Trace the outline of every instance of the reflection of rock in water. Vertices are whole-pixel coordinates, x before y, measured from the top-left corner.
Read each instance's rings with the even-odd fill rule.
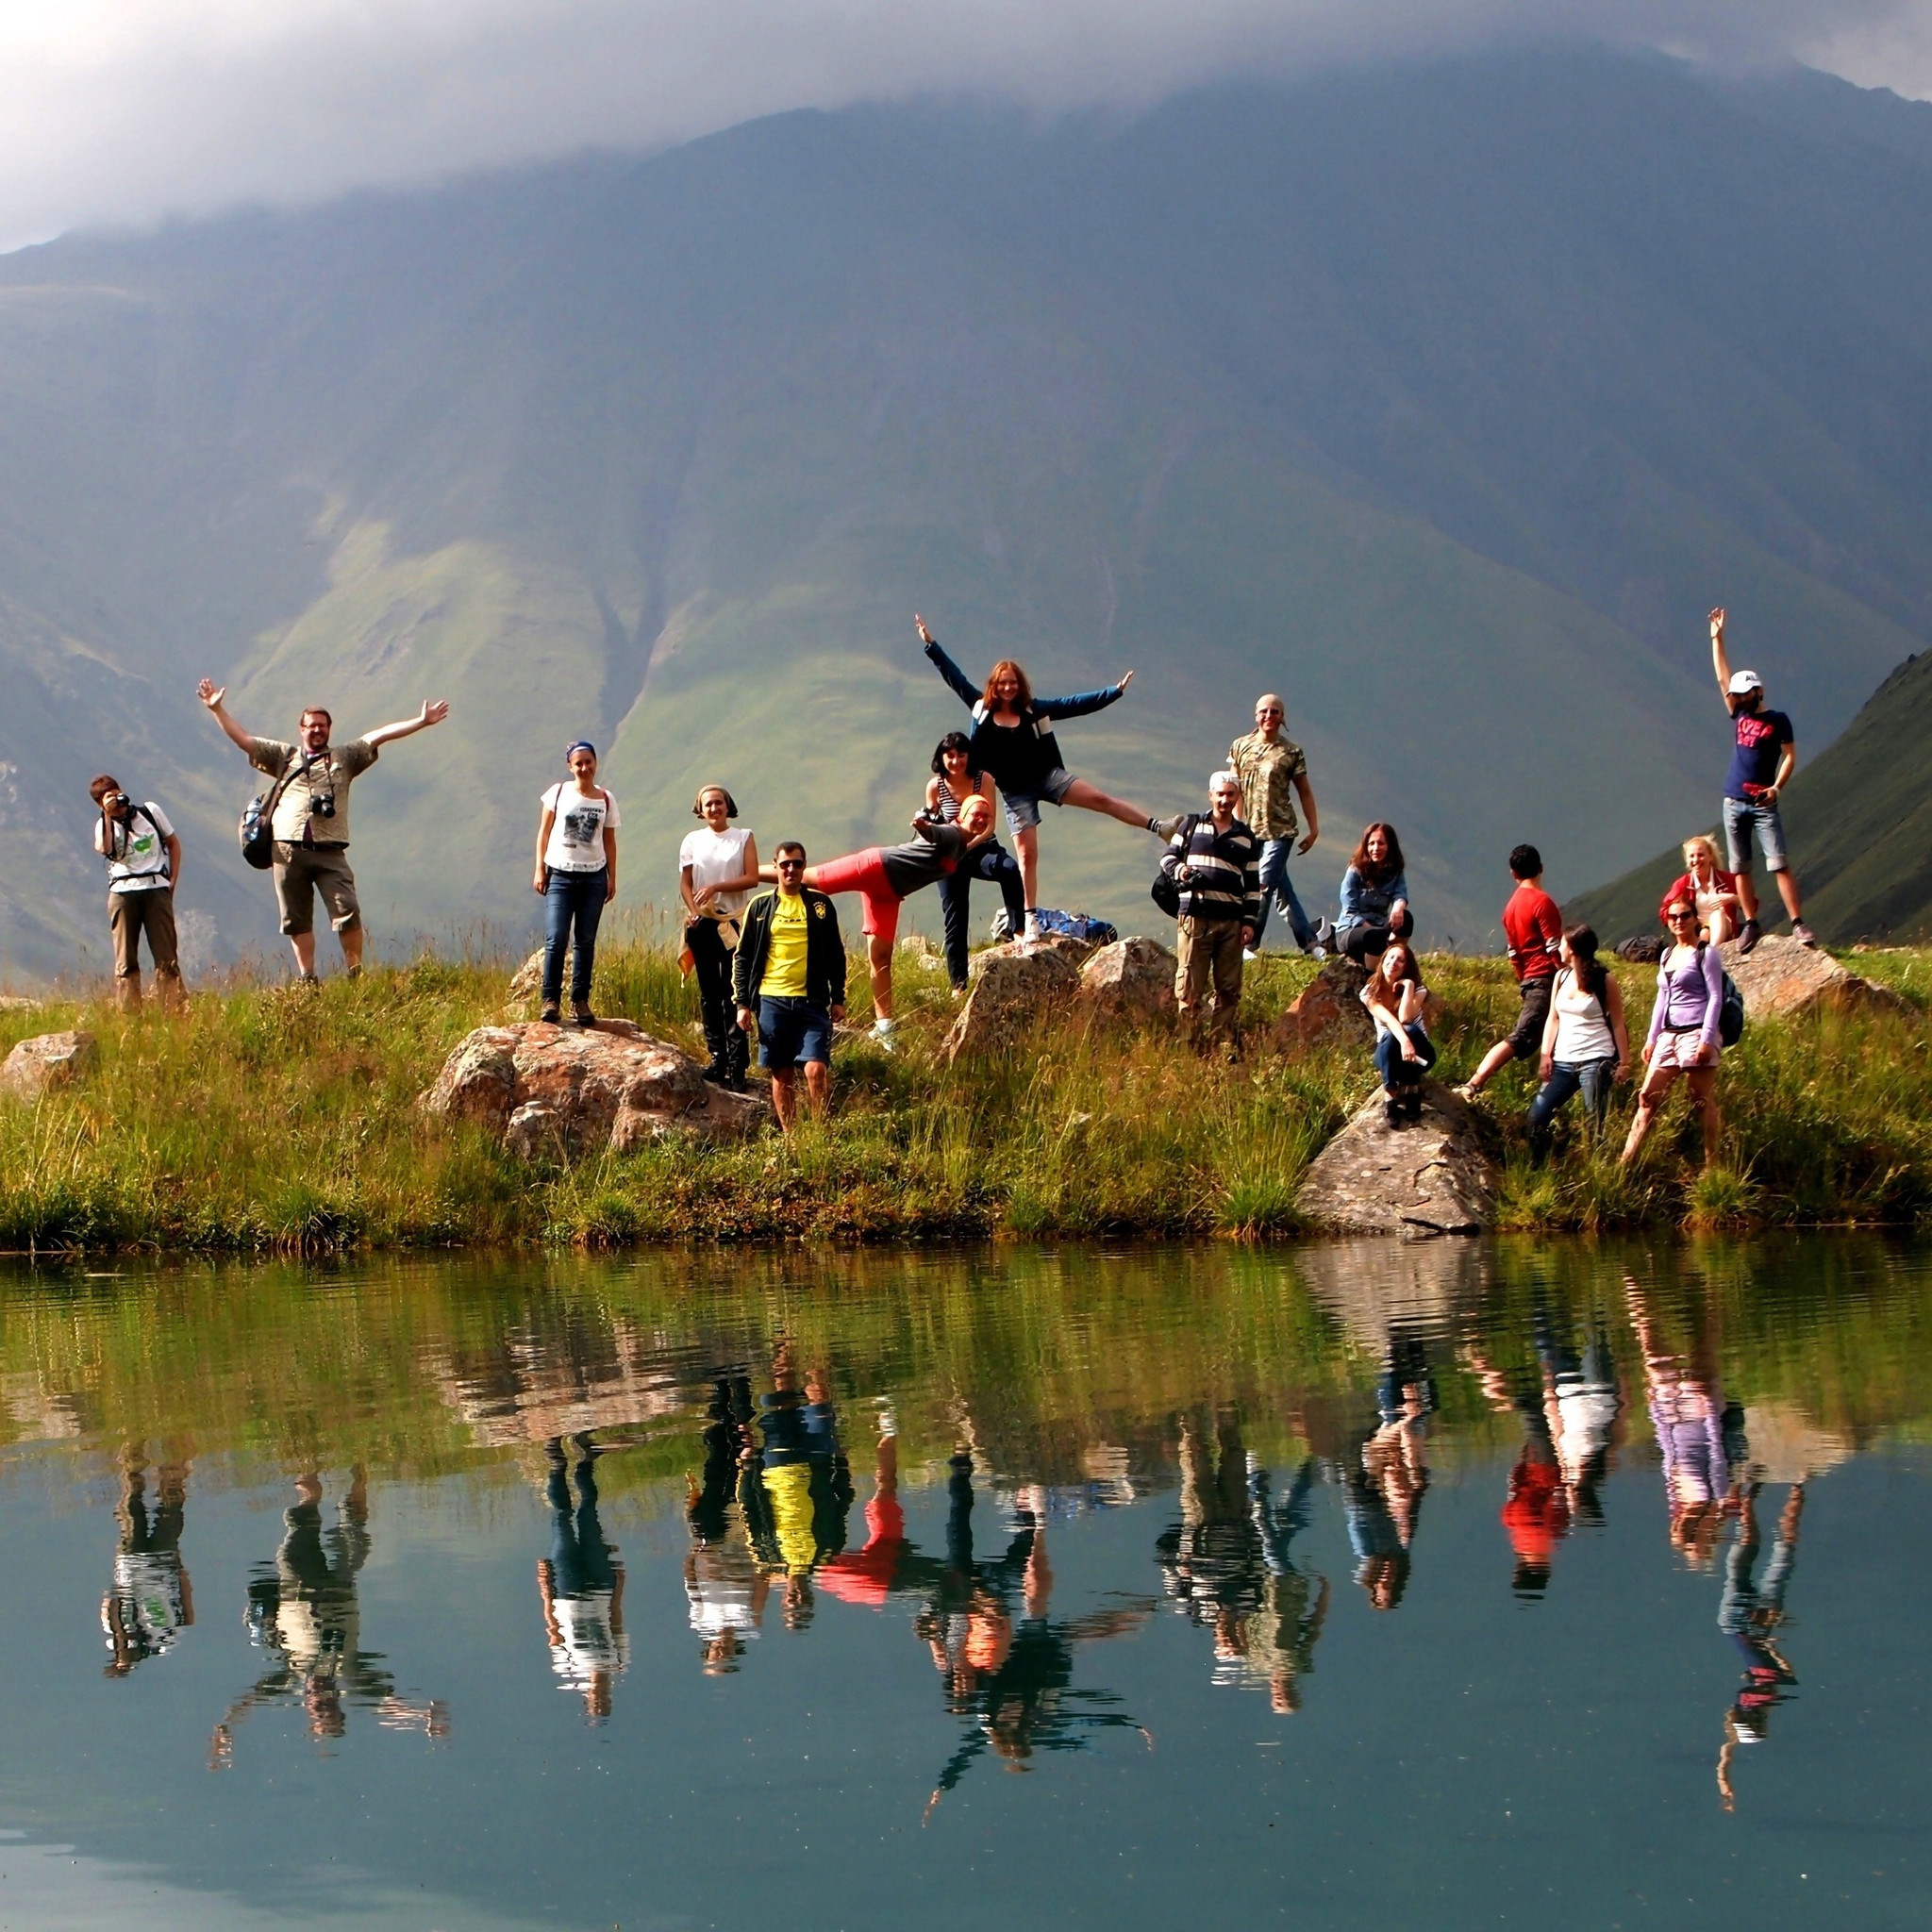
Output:
[[[447,1356],[433,1366],[445,1401],[468,1424],[484,1447],[546,1442],[554,1439],[682,1414],[689,1407],[692,1385],[700,1379],[703,1347],[667,1349],[658,1334],[646,1335],[621,1319],[605,1324],[569,1323],[554,1335],[527,1329],[505,1335],[493,1348]]]
[[[1851,1457],[1855,1446],[1844,1438],[1817,1426],[1797,1407],[1779,1402],[1747,1405],[1744,1409],[1744,1432],[1747,1447],[1741,1473],[1761,1483],[1785,1484],[1804,1482]]]
[[[1471,1243],[1400,1243],[1373,1239],[1310,1245],[1297,1252],[1296,1266],[1312,1297],[1341,1323],[1356,1345],[1379,1357],[1386,1354],[1394,1330],[1444,1334],[1452,1329],[1459,1314],[1474,1306],[1481,1288],[1483,1250]]]

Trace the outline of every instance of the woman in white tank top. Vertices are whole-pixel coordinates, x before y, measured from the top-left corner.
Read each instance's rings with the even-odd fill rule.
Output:
[[[1548,1151],[1554,1116],[1581,1090],[1592,1128],[1600,1130],[1606,1117],[1613,1083],[1624,1078],[1629,1057],[1623,1002],[1616,979],[1597,958],[1598,939],[1592,927],[1580,923],[1566,929],[1560,945],[1560,961],[1541,1045],[1541,1074],[1543,1084],[1529,1110],[1528,1130],[1533,1153],[1540,1161]]]

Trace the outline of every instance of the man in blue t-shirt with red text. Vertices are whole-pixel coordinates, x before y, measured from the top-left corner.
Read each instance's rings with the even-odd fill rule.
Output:
[[[1740,932],[1740,951],[1748,954],[1761,939],[1757,891],[1752,872],[1754,843],[1761,849],[1791,921],[1792,937],[1806,946],[1816,946],[1816,938],[1803,919],[1799,885],[1789,864],[1778,806],[1797,762],[1790,717],[1765,707],[1762,681],[1753,670],[1731,671],[1724,642],[1725,609],[1712,609],[1709,620],[1714,673],[1735,725],[1735,748],[1725,785],[1723,812],[1730,869],[1736,875],[1743,924]]]

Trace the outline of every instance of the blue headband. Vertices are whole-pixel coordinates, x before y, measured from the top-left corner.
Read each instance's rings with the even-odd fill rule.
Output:
[[[567,746],[565,756],[567,763],[578,749],[590,752],[594,758],[596,755],[595,747],[588,741],[576,741]]]

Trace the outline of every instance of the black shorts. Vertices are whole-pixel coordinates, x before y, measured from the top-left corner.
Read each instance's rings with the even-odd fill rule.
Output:
[[[1507,1041],[1518,1058],[1540,1058],[1542,1037],[1549,1014],[1554,986],[1554,974],[1541,974],[1519,983],[1520,1009],[1518,1020]]]

